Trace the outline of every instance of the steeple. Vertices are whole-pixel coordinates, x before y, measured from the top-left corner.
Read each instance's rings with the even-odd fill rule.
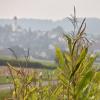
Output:
[[[17,17],[15,15],[13,19],[12,30],[13,32],[17,31]]]

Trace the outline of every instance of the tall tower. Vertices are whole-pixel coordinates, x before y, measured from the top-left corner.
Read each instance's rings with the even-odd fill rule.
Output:
[[[12,30],[13,32],[17,31],[17,17],[15,15],[13,19]]]

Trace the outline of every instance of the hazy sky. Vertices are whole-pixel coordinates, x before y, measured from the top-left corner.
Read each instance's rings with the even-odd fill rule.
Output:
[[[95,17],[100,18],[100,0],[75,0],[77,1],[73,0],[0,0],[0,18],[13,18],[13,16],[18,16],[20,18],[24,17],[25,18],[34,18],[47,19],[51,19],[55,20],[64,18],[68,16],[73,13],[73,8],[74,4],[76,5],[77,13],[78,16],[82,17],[86,16],[87,17]]]

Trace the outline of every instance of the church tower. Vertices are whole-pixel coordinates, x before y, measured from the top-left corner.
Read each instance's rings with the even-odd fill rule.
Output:
[[[13,32],[17,31],[17,19],[16,15],[13,19],[12,30]]]

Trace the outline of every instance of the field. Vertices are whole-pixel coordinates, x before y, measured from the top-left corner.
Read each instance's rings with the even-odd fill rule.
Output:
[[[39,61],[41,60],[37,61],[32,62],[34,61],[27,62],[29,63],[27,65],[25,61],[26,60],[20,59],[18,61],[12,58],[4,57],[0,57],[0,66],[1,64],[0,69],[0,85],[3,84],[12,84],[13,82],[9,69],[7,65],[8,62],[11,66],[15,66],[13,67],[17,69],[15,70],[19,70],[22,69],[25,73],[26,74],[30,74],[34,76],[34,78],[35,80],[35,77],[39,77],[37,76],[35,76],[35,74],[38,75],[40,74],[38,73],[42,72],[43,75],[42,78],[44,81],[48,80],[48,74],[51,74],[53,69],[54,69],[56,68],[54,62],[46,61]],[[0,90],[0,100],[4,100],[5,96],[6,98],[10,97],[10,90],[6,89],[8,90],[3,89],[5,90]],[[19,65],[20,62],[21,68]],[[15,75],[15,72],[14,73]]]
[[[17,64],[16,63],[16,62],[17,61],[10,59],[5,59],[1,60],[1,62],[4,61],[10,62],[8,64],[8,66],[1,66],[0,69],[0,85],[3,84],[13,84],[16,88],[16,90],[17,88],[19,93],[20,89],[23,89],[23,93],[25,93],[26,89],[27,88],[28,88],[30,89],[26,91],[29,91],[27,92],[32,91],[34,90],[30,90],[32,89],[30,87],[32,83],[34,85],[32,85],[33,87],[32,88],[34,87],[34,89],[38,89],[39,87],[39,90],[34,91],[33,96],[34,94],[35,91],[36,94],[38,93],[40,94],[39,98],[44,95],[47,96],[48,94],[44,94],[40,93],[40,91],[44,91],[44,93],[50,90],[48,89],[51,88],[52,92],[48,95],[51,95],[50,97],[51,99],[49,100],[52,100],[53,97],[52,96],[55,91],[62,91],[67,92],[65,88],[64,91],[62,87],[59,87],[59,84],[67,84],[65,80],[66,76],[64,75],[63,77],[63,74],[60,74],[59,71],[64,71],[64,73],[66,73],[67,76],[66,70],[65,72],[66,69],[67,68],[59,69],[61,70],[56,69],[56,65],[57,66],[54,62],[43,61],[39,62],[38,60],[39,65],[43,65],[44,67],[39,66],[38,68],[37,66],[37,68],[32,65],[34,65],[38,63],[36,62],[30,62],[32,66],[31,67],[25,66],[27,67],[21,67],[21,68],[18,66],[12,66]],[[0,100],[4,100],[6,98],[11,98],[12,96],[12,92],[10,92],[14,89],[13,87],[12,90],[8,89],[6,89],[0,90]],[[96,68],[94,69],[99,69],[100,67],[98,63],[94,63],[94,65],[92,65]],[[57,93],[56,96],[55,94],[56,98],[66,98],[65,96],[63,97],[61,93],[61,96],[59,97]],[[25,65],[26,64],[22,64],[23,63],[25,63],[25,61],[19,60],[19,62],[17,62],[18,63],[22,63],[21,64],[21,65]],[[62,57],[58,58],[62,61],[60,63],[64,62],[63,61]],[[14,79],[14,80],[12,78],[11,72],[12,72]],[[60,55],[59,54],[60,54],[60,50],[58,54],[59,56],[62,56]],[[26,85],[29,84],[29,86],[29,87],[27,87]],[[24,91],[23,87],[24,85],[25,89]],[[58,76],[58,72],[60,75],[61,76]],[[16,83],[14,83],[14,81],[15,79]],[[12,64],[11,61],[14,61]],[[15,86],[19,85],[18,86],[18,87]],[[7,64],[6,62],[5,64]],[[51,69],[50,67],[51,65]],[[24,73],[24,77],[23,75]],[[37,97],[33,97],[35,98]],[[37,99],[33,99],[35,100]],[[40,100],[42,100],[41,98]],[[54,100],[56,100],[55,98]],[[60,82],[62,83],[59,83]],[[15,84],[17,85],[14,85]],[[16,93],[17,95],[17,92]]]
[[[4,91],[0,91],[0,100],[6,100],[8,97],[10,100],[11,94],[12,93],[8,90],[2,90]]]
[[[20,58],[16,59],[12,57],[0,57],[0,66],[7,66],[7,63],[9,63],[13,66],[18,67],[22,67],[26,68],[24,67],[29,68],[33,68],[36,69],[34,68],[39,69],[52,69],[50,70],[55,69],[55,62],[54,61],[40,60],[29,60],[24,58]]]
[[[89,41],[86,35],[85,28],[86,30],[86,26],[85,17],[82,21],[81,23],[77,28],[78,23],[77,22],[75,7],[74,8],[74,17],[73,15],[70,19],[73,25],[73,34],[64,34],[64,37],[67,44],[67,47],[65,51],[58,47],[55,48],[55,62],[47,61],[33,61],[28,59],[28,57],[24,59],[22,58],[15,59],[6,57],[7,58],[1,57],[0,60],[0,65],[6,67],[1,67],[0,72],[1,85],[2,84],[7,84],[11,83],[12,85],[11,96],[12,100],[100,100],[100,71],[99,64],[95,63],[96,59],[99,55],[95,53],[89,51],[90,42]],[[0,99],[8,98],[8,94],[10,96],[9,91],[5,91],[6,89],[2,90],[0,94],[1,98]]]

